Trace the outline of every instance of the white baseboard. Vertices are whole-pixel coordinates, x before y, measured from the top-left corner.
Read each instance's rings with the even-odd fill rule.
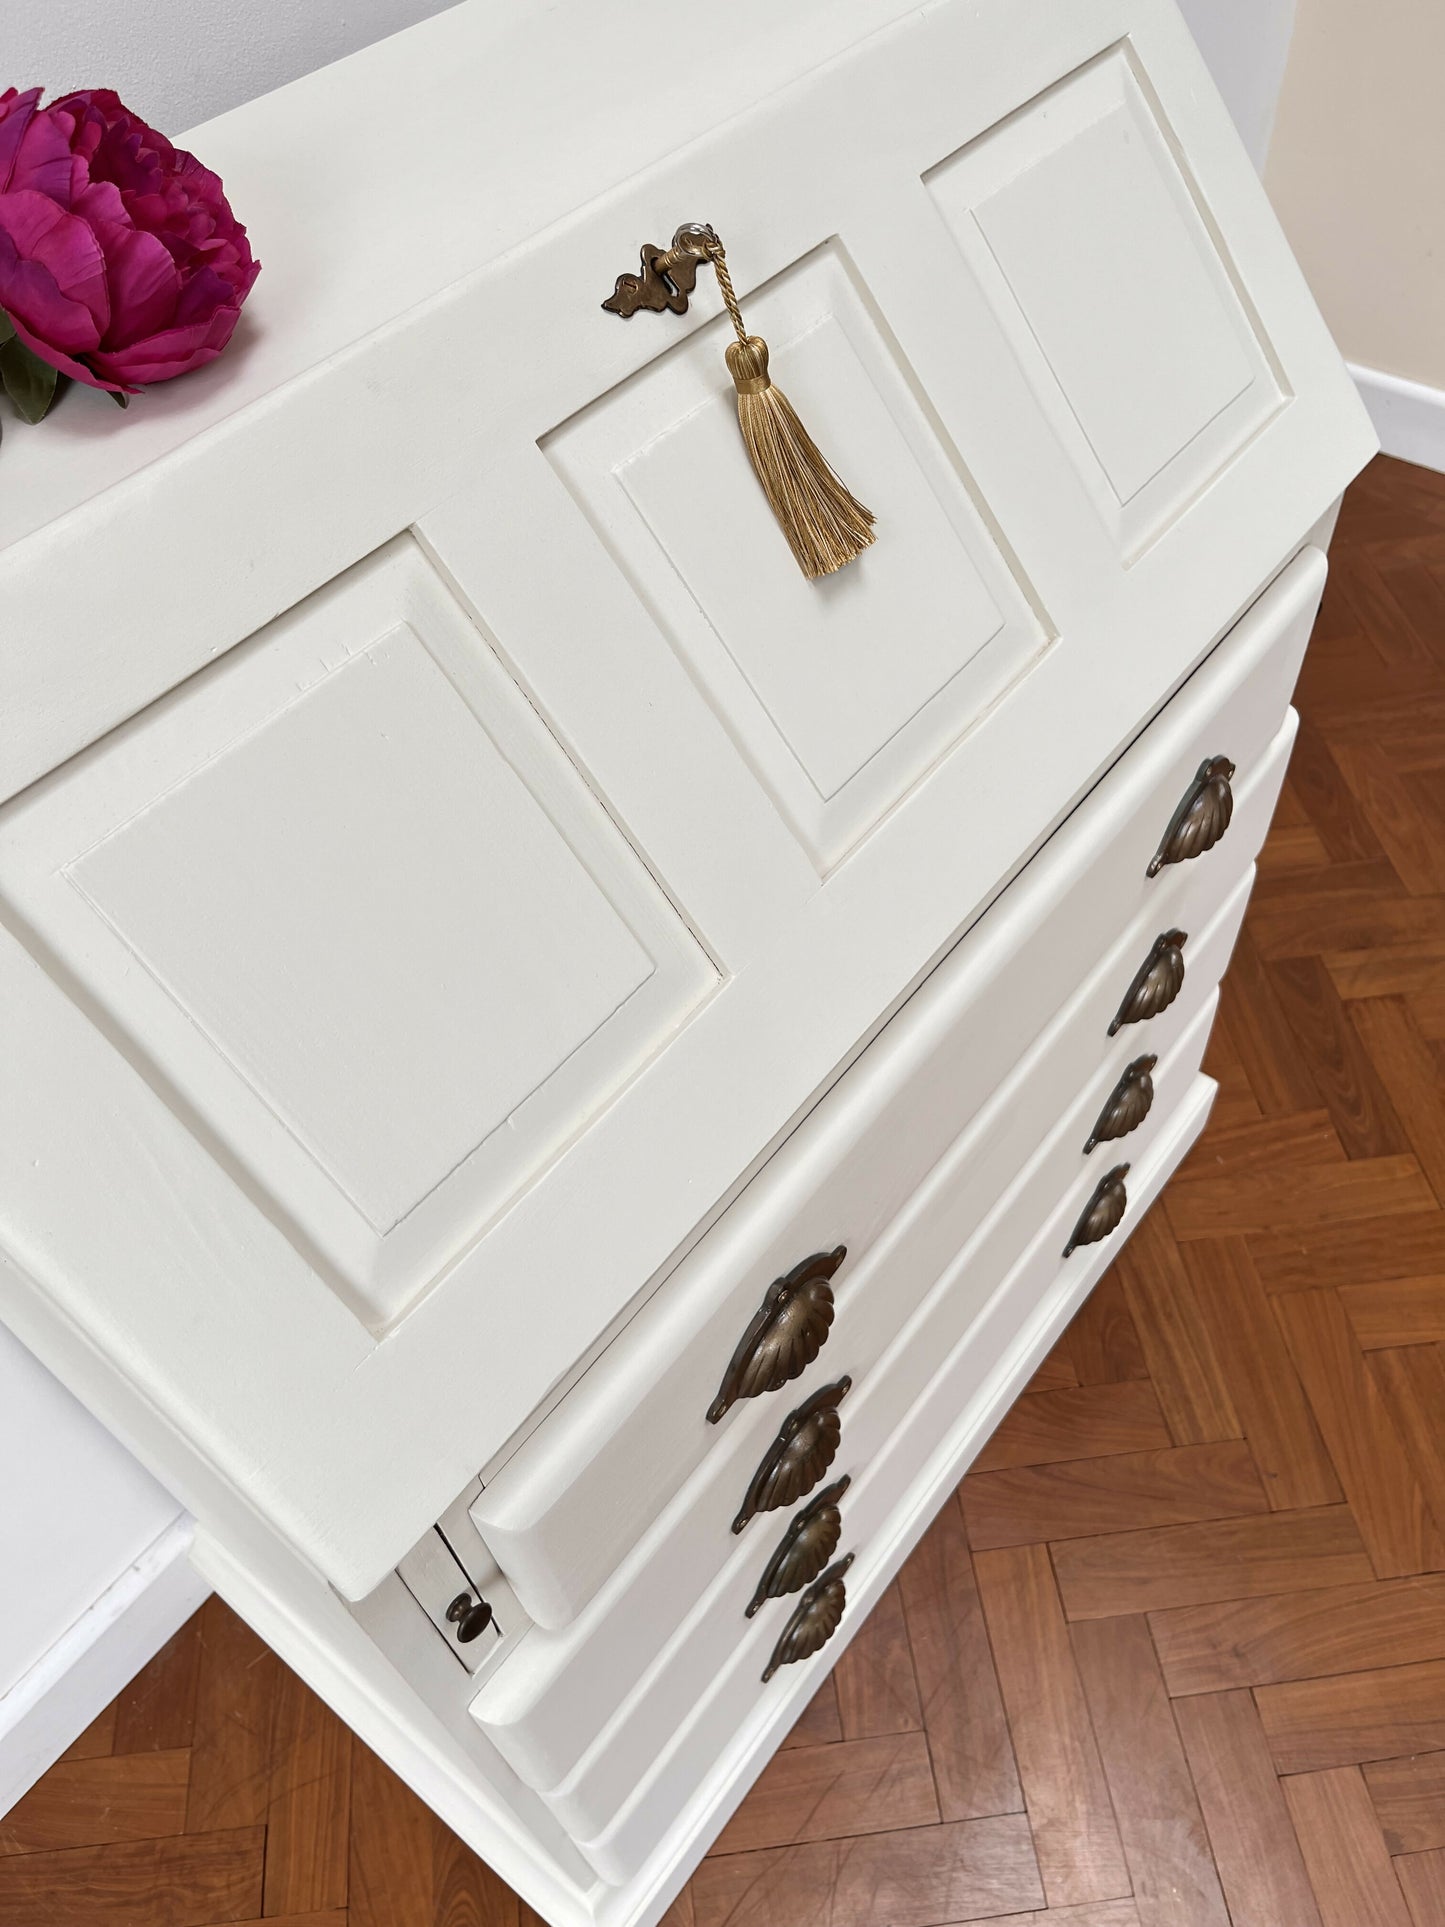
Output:
[[[1349,364],[1349,370],[1367,407],[1385,454],[1440,472],[1445,473],[1445,391],[1356,364]]]
[[[0,1700],[0,1815],[7,1811],[61,1755],[206,1598],[211,1588],[190,1564],[193,1522],[184,1517],[176,1519]]]

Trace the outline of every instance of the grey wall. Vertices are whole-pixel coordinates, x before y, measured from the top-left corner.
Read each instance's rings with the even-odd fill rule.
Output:
[[[1178,0],[1259,172],[1263,171],[1294,27],[1295,0]]]
[[[454,4],[456,0],[149,0],[143,8],[133,0],[0,0],[0,84],[44,85],[52,92],[88,85],[110,84],[140,114],[174,134]],[[1293,24],[1294,0],[1179,0],[1257,166],[1263,167]]]
[[[113,87],[134,111],[172,135],[447,8],[455,0],[145,0],[0,0],[0,86],[44,84],[49,94],[97,84]]]

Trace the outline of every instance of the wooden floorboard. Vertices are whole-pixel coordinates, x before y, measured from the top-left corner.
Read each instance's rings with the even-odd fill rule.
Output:
[[[769,1762],[754,1790],[724,1830],[718,1842],[719,1852],[735,1852],[928,1825],[940,1818],[925,1735],[921,1731],[837,1742],[831,1745],[783,1749]]]
[[[1346,499],[1319,627],[1298,688],[1299,740],[1207,1058],[1221,1092],[1202,1143],[1065,1332],[666,1917],[663,1927],[1422,1927],[1445,1925],[1445,477],[1381,459]],[[540,1927],[533,1915],[217,1601],[209,1603],[0,1824],[0,1924],[20,1927]]]
[[[1198,1799],[1145,1620],[1136,1616],[1083,1622],[1072,1629],[1072,1641],[1103,1762],[1139,1915],[1144,1927],[1230,1927],[1217,1868],[1209,1844]]]
[[[1438,1923],[1445,1919],[1445,1851],[1438,1850],[1395,1857],[1394,1870],[1403,1889],[1414,1927],[1438,1927]]]
[[[1445,1849],[1445,1751],[1417,1754],[1365,1766],[1364,1777],[1391,1854],[1401,1855]]]
[[[1400,1664],[1445,1658],[1445,1576],[1433,1575],[1391,1582],[1289,1592],[1152,1613],[1151,1630],[1174,1697],[1352,1673],[1371,1668],[1384,1653]]]
[[[922,1731],[924,1722],[900,1587],[896,1584],[888,1588],[833,1672],[843,1738],[847,1740]]]
[[[988,1551],[977,1556],[975,1565],[1044,1887],[1051,1905],[1127,1896],[1130,1884],[1095,1735],[1045,1544]]]
[[[1200,1804],[1233,1927],[1320,1927],[1319,1915],[1298,1842],[1250,1692],[1241,1690],[1199,1695],[1176,1703],[1174,1710],[1196,1794]]]
[[[1359,1768],[1347,1767],[1288,1777],[1282,1783],[1324,1927],[1412,1927],[1407,1905]]]
[[[921,1707],[941,1816],[949,1821],[1023,1810],[1023,1795],[959,1505],[955,1499],[945,1506],[903,1569],[900,1584]]]
[[[1281,1774],[1318,1771],[1334,1766],[1394,1758],[1445,1749],[1445,1663],[1445,1659],[1334,1675],[1321,1679],[1288,1681],[1257,1689],[1255,1697],[1270,1746]]]

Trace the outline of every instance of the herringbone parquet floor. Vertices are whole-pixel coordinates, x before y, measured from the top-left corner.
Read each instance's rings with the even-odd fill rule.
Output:
[[[1445,1927],[1445,478],[1381,460],[1353,490],[1340,529],[1330,590],[1298,698],[1305,724],[1211,1052],[1222,1093],[1206,1138],[1074,1322],[691,1883],[668,1927],[1026,1927]],[[0,1923],[28,1927],[535,1927],[534,1919],[214,1600],[0,1826]]]

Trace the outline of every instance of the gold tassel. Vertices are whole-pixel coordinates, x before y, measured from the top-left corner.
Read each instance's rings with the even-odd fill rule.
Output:
[[[767,343],[745,330],[721,243],[710,235],[703,245],[714,268],[737,338],[726,350],[726,361],[737,390],[740,427],[752,464],[774,513],[805,576],[814,579],[830,574],[853,562],[874,540],[874,514],[851,494],[824,458],[782,391],[769,379]]]

